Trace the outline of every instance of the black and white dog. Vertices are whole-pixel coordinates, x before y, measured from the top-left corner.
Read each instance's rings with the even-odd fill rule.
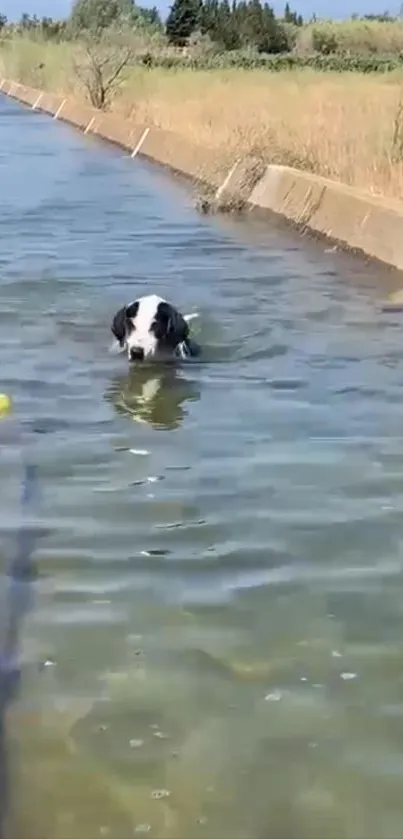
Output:
[[[189,322],[198,315],[183,315],[174,307],[164,299],[156,295],[146,295],[123,307],[115,315],[112,322],[111,329],[115,339],[115,351],[126,351],[130,361],[169,361],[199,356],[201,351],[199,346],[189,335]]]

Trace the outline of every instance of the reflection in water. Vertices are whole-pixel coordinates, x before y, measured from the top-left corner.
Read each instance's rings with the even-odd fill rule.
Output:
[[[185,403],[199,400],[199,390],[195,382],[184,377],[183,370],[179,370],[174,366],[165,366],[145,365],[132,367],[129,372],[116,378],[107,390],[106,399],[110,400],[118,413],[130,417],[135,421],[149,424],[156,428],[169,430],[180,427],[186,413]]]

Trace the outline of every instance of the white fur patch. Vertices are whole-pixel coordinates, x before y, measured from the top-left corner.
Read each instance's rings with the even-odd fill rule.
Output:
[[[165,302],[162,298],[156,295],[146,295],[137,299],[139,306],[135,319],[131,319],[134,329],[127,339],[127,349],[130,358],[130,350],[134,348],[141,348],[144,352],[144,359],[156,358],[158,343],[155,335],[149,330],[156,317],[157,310],[160,303]]]

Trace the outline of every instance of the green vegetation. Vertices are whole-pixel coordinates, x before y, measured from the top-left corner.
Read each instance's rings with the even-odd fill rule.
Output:
[[[154,28],[162,31],[162,25],[157,8],[148,9],[138,6],[130,0],[77,0],[73,5],[68,27],[72,36],[79,36],[83,31],[98,35],[103,31],[116,26],[132,28]]]
[[[145,8],[131,0],[75,0],[69,20],[60,21],[23,14],[18,24],[8,24],[5,16],[0,14],[0,29],[2,40],[19,34],[38,40],[69,41],[101,39],[105,33],[114,38],[118,32],[121,44],[123,34],[132,44],[135,36],[136,44],[132,58],[134,63],[141,63],[149,66],[211,68],[223,67],[262,68],[273,71],[306,67],[336,71],[373,72],[390,71],[401,67],[403,52],[403,21],[388,15],[356,17],[344,22],[318,21],[315,17],[307,23],[286,3],[283,15],[279,18],[268,3],[261,0],[174,0],[164,25],[156,8]]]
[[[176,46],[186,46],[189,39],[194,31],[198,29],[201,8],[202,8],[198,0],[174,0],[166,22],[166,33],[169,43]]]
[[[395,71],[403,68],[403,56],[390,56],[338,54],[324,55],[319,53],[307,56],[283,53],[277,54],[257,54],[239,51],[233,51],[225,53],[207,54],[182,56],[174,55],[154,55],[147,53],[139,58],[139,62],[149,67],[161,67],[166,69],[187,67],[196,70],[212,70],[234,68],[252,70],[263,69],[273,72],[280,72],[287,70],[309,69],[318,71],[344,73],[348,72],[371,73],[382,73]]]

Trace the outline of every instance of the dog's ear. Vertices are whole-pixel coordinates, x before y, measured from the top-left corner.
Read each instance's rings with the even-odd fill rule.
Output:
[[[121,347],[124,345],[126,334],[126,321],[127,323],[126,307],[122,307],[115,315],[112,322],[111,330],[118,343]]]
[[[139,307],[139,301],[137,300],[127,306],[125,311],[126,313],[126,318],[130,320],[134,320],[136,317],[138,313]]]
[[[157,314],[157,322],[159,334],[157,337],[163,337],[171,347],[175,347],[180,343],[186,340],[190,331],[187,323],[183,317],[176,309],[166,302],[159,303]]]
[[[115,315],[112,322],[111,330],[114,336],[121,347],[123,348],[127,334],[133,328],[132,321],[136,316],[138,311],[139,305],[138,300],[126,306],[122,307]]]

